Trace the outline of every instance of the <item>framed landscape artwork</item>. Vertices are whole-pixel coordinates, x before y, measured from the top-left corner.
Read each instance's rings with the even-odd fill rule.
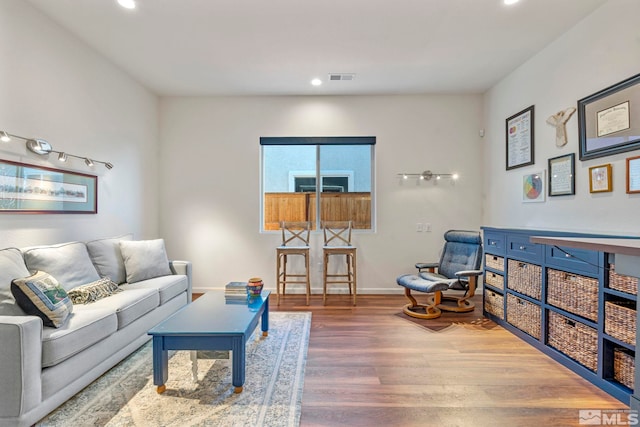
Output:
[[[4,160],[0,160],[0,213],[97,213],[97,176],[67,171]]]

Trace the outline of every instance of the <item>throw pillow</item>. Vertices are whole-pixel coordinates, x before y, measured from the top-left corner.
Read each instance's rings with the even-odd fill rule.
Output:
[[[8,248],[0,250],[0,316],[5,315],[26,315],[16,302],[11,292],[11,283],[14,278],[19,277],[25,277],[31,274],[25,265],[21,251],[16,248]]]
[[[119,284],[126,282],[126,272],[120,249],[119,242],[123,240],[131,241],[133,236],[130,234],[112,238],[102,239],[86,242],[86,245],[91,259],[96,269],[101,277],[108,277],[116,283]]]
[[[18,304],[27,314],[40,317],[43,321],[43,325],[58,328],[63,325],[67,317],[73,312],[73,306],[66,292],[54,277],[42,271],[38,271],[34,274],[27,277],[14,279],[11,284],[11,291]]]
[[[172,274],[167,256],[163,239],[155,239],[157,240],[133,241],[120,241],[120,247],[125,267],[127,282],[133,283],[152,278]]]
[[[25,263],[27,267],[30,271],[44,271],[50,274],[56,278],[66,291],[75,287],[83,285],[100,279],[100,276],[91,261],[85,244],[80,242],[73,242],[58,245],[42,246],[27,249],[23,251]]]
[[[113,282],[110,278],[106,277],[97,281],[74,288],[67,293],[73,304],[87,304],[109,296],[122,291],[117,284]]]

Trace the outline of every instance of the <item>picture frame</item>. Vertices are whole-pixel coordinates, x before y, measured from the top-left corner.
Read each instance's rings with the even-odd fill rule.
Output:
[[[525,166],[534,164],[534,105],[530,106],[506,119],[505,124],[506,150],[506,170],[509,170]]]
[[[523,175],[522,186],[522,201],[526,203],[539,202],[545,202],[545,170]]]
[[[579,160],[585,160],[602,157],[624,152],[640,149],[640,74],[632,77],[593,94],[578,101],[579,151]]]
[[[77,214],[97,214],[97,176],[82,173],[66,171],[47,167],[33,165],[0,159],[0,213],[60,214],[64,213]]]
[[[605,164],[603,165],[595,166],[589,168],[589,173],[590,193],[608,192],[612,191],[612,164]]]
[[[631,194],[640,193],[640,156],[636,156],[634,157],[630,157],[626,159],[626,193]]]
[[[575,156],[574,152],[569,154],[548,159],[548,166],[549,176],[548,180],[549,188],[548,193],[550,197],[556,196],[571,195],[575,195]]]

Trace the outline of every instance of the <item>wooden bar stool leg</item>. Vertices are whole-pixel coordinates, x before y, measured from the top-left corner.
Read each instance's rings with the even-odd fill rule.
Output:
[[[276,282],[277,290],[276,288],[277,294],[277,305],[280,305],[280,277],[281,259],[281,255],[277,253],[277,273]]]
[[[307,251],[304,256],[305,257],[306,279],[306,302],[307,306],[310,305],[310,292],[311,294],[310,285],[310,259],[309,261],[310,255],[308,251]]]
[[[353,277],[352,275],[353,281],[353,305],[356,306],[357,285],[357,281],[356,272],[357,271],[356,266],[356,256],[355,251],[354,253],[351,258],[352,258],[352,271]]]
[[[325,252],[323,256],[323,305],[326,305],[327,293],[327,282],[328,262],[328,258],[329,258],[326,252]]]
[[[287,274],[287,256],[285,253],[283,256],[283,262],[282,281],[282,291],[283,297],[286,292]]]

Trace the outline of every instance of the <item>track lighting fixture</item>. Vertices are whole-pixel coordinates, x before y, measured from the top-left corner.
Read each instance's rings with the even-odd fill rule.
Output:
[[[400,173],[396,174],[406,180],[410,177],[416,177],[420,180],[424,180],[428,181],[435,177],[436,180],[440,180],[443,178],[450,178],[453,180],[457,180],[460,176],[456,173],[434,173],[430,170],[426,170],[421,173]]]
[[[5,142],[10,142],[14,138],[20,139],[26,142],[26,146],[29,151],[42,156],[52,153],[58,154],[58,160],[61,162],[66,162],[69,157],[80,159],[83,159],[87,166],[92,167],[97,163],[102,163],[109,171],[114,167],[112,163],[93,159],[83,156],[79,156],[64,152],[54,150],[49,142],[43,139],[37,138],[28,138],[13,134],[11,134],[3,130],[0,130],[0,141]]]

